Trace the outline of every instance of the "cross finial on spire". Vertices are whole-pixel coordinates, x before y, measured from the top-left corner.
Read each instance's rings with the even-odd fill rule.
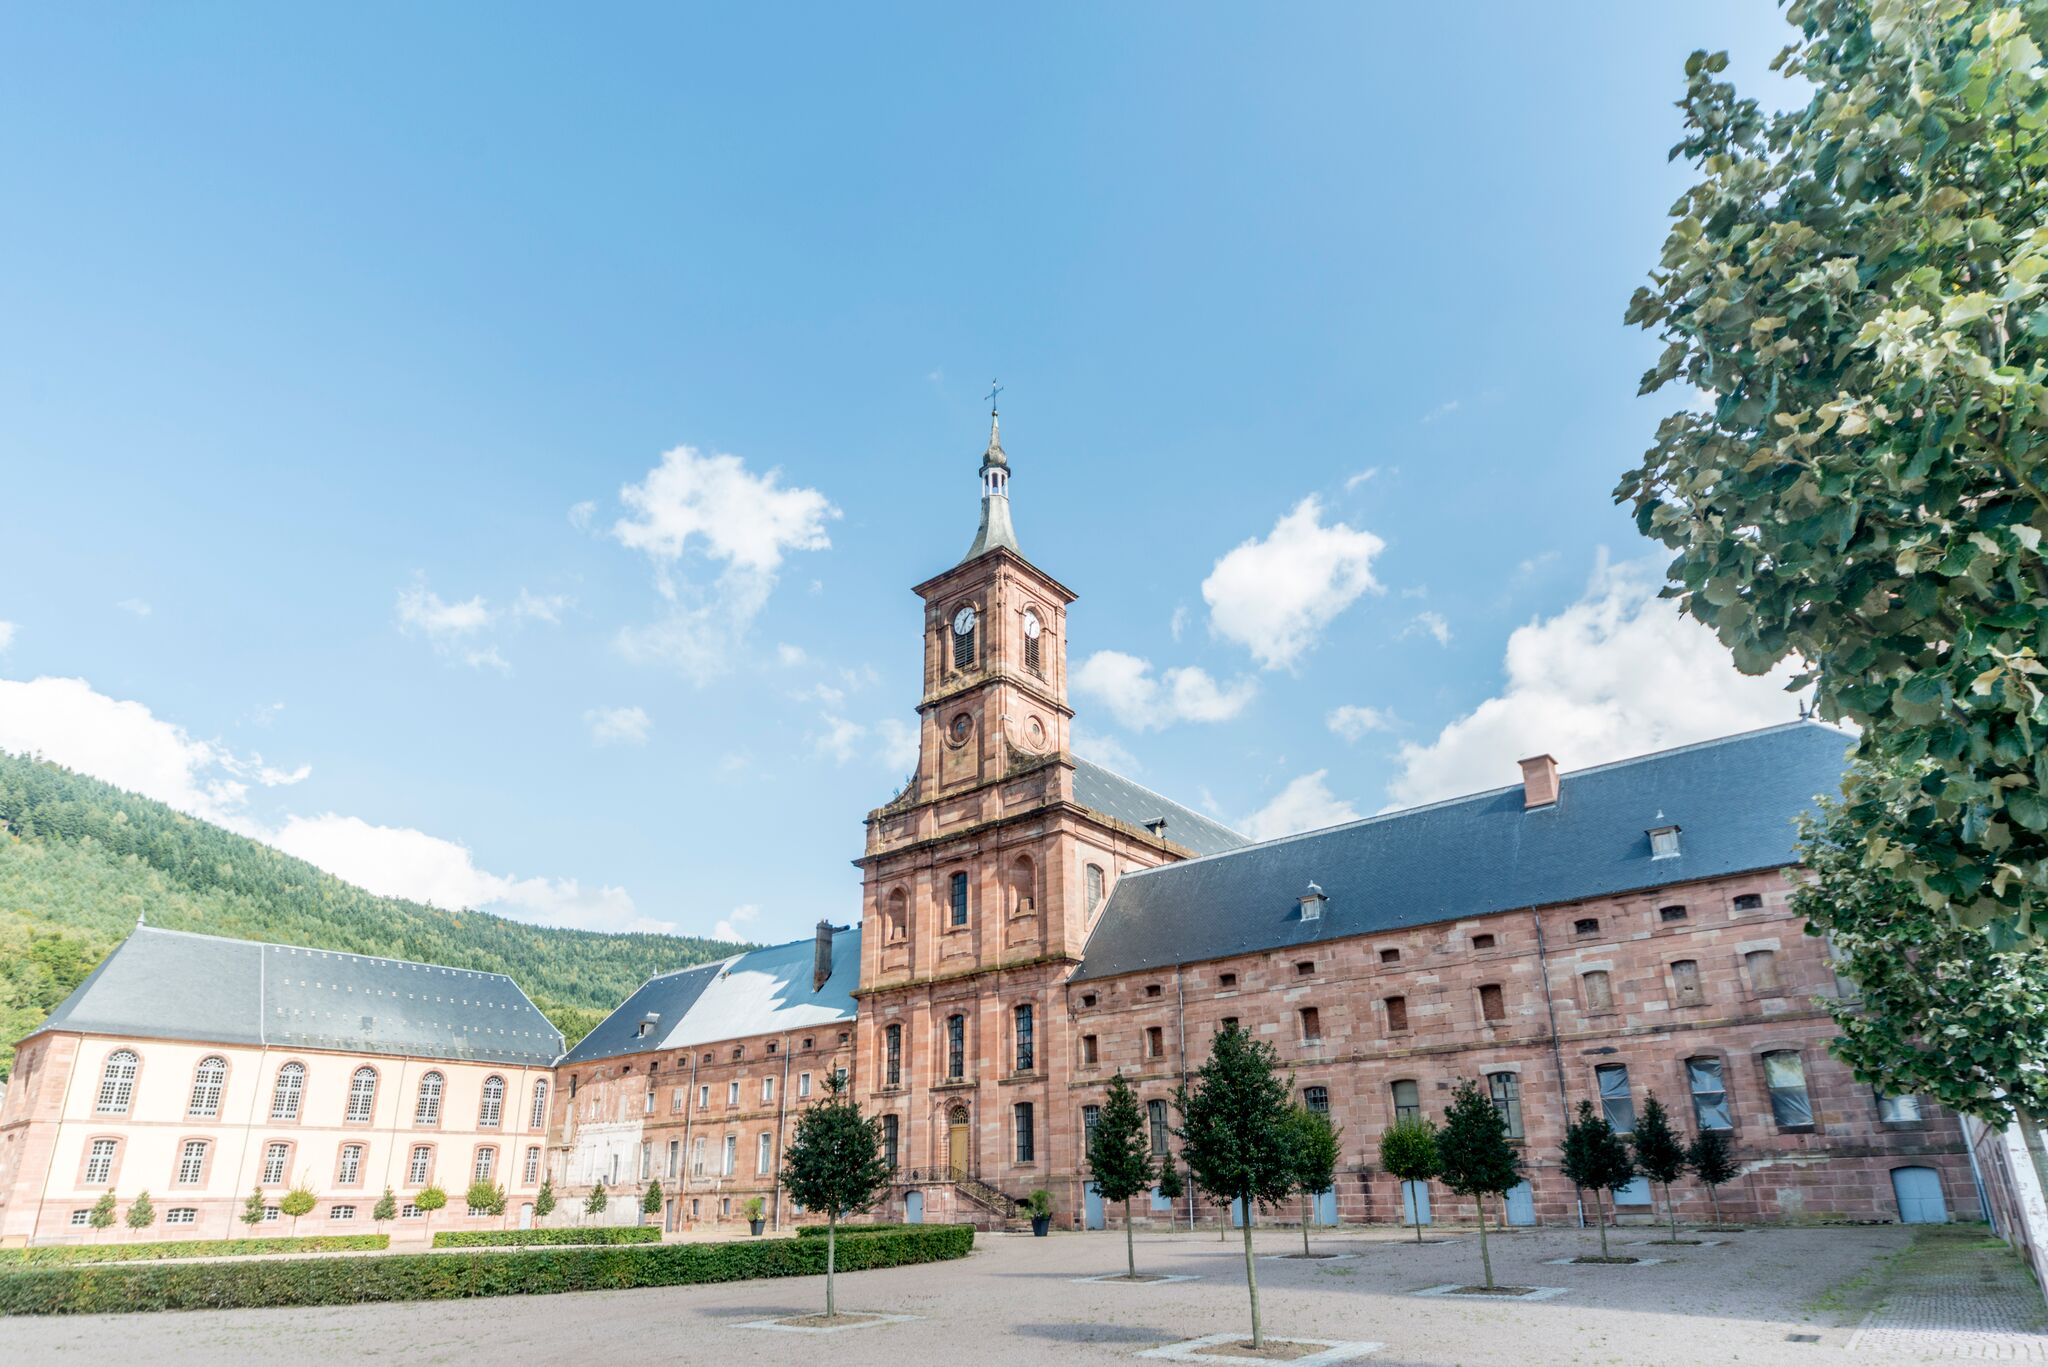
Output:
[[[991,412],[993,418],[998,412],[997,398],[1003,388],[992,378],[992,386],[990,394],[986,396],[991,403]]]

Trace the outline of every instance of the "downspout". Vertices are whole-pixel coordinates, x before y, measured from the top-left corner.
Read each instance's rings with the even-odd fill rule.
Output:
[[[1571,1112],[1566,1085],[1555,1005],[1551,987],[1545,939],[1541,914],[1532,907],[1530,912],[1539,959],[1539,971],[1543,987],[1550,1032],[1550,1043],[1554,1062],[1556,1087],[1559,1098],[1563,1123],[1568,1126],[1571,1122]],[[1575,1198],[1581,1228],[1584,1224],[1583,1191],[1575,1187]]]
[[[771,1160],[774,1164],[771,1174],[770,1219],[773,1230],[780,1231],[780,1162],[783,1152],[785,1119],[787,1110],[790,1057],[788,1048],[789,1040],[785,1035],[778,1045],[783,1061],[783,1069],[777,1099],[778,1104],[775,1147]]]
[[[1176,965],[1176,1016],[1178,1056],[1180,1065],[1179,1071],[1182,1089],[1187,1086],[1189,1075],[1184,1010],[1184,965]],[[1195,1229],[1196,1209],[1193,1182],[1186,1183],[1186,1193],[1190,1233]],[[1171,1159],[1170,1148],[1167,1157]]]
[[[688,1190],[696,1175],[692,1168],[691,1130],[699,1094],[697,1080],[700,1057],[700,1050],[690,1049],[690,1080],[686,1096],[685,1123],[683,1138],[683,1150],[679,1172],[679,1200],[681,1192]],[[691,1218],[679,1212],[679,1218],[686,1219]]]

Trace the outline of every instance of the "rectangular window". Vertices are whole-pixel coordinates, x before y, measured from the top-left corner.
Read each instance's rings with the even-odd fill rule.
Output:
[[[1236,987],[1238,979],[1237,974],[1233,972],[1226,972],[1219,975],[1219,989],[1232,989]]]
[[[692,1148],[692,1176],[703,1176],[705,1172],[705,1162],[706,1140],[702,1135],[695,1137]]]
[[[671,1090],[671,1113],[679,1113],[683,1110],[685,1094],[684,1088],[676,1087]]]
[[[964,1015],[954,1014],[947,1020],[948,1079],[959,1080],[964,1077]]]
[[[1329,1113],[1329,1093],[1327,1087],[1317,1085],[1304,1088],[1304,1103],[1307,1110],[1314,1113],[1326,1115]]]
[[[408,1184],[414,1186],[423,1186],[427,1183],[430,1173],[432,1149],[428,1146],[420,1145],[414,1147],[411,1152],[408,1171]]]
[[[640,1146],[639,1161],[639,1179],[644,1182],[652,1176],[652,1143],[643,1142]],[[479,1159],[484,1151],[479,1149]]]
[[[1230,1016],[1220,1019],[1217,1033],[1221,1033],[1239,1028],[1239,1017]]]
[[[335,1221],[353,1221],[356,1217],[356,1206],[345,1204],[332,1207],[329,1212],[329,1219]]]
[[[650,1114],[654,1112],[656,1104],[656,1091],[650,1087],[644,1094],[643,1114]]]
[[[1084,1035],[1081,1039],[1081,1063],[1086,1066],[1094,1066],[1098,1061],[1098,1037],[1094,1035]]]
[[[1605,1118],[1617,1134],[1633,1133],[1635,1114],[1627,1066],[1621,1063],[1596,1066],[1596,1081]]]
[[[337,1175],[337,1184],[344,1186],[355,1186],[360,1180],[361,1163],[364,1150],[362,1145],[350,1144],[341,1149]]]
[[[1405,997],[1401,996],[1393,996],[1385,999],[1384,1004],[1386,1015],[1386,1027],[1389,1032],[1403,1032],[1409,1028],[1409,1023]]]
[[[1580,918],[1574,921],[1574,933],[1578,936],[1593,936],[1598,934],[1600,926],[1597,918]]]
[[[1019,1004],[1014,1011],[1016,1050],[1016,1072],[1021,1073],[1032,1072],[1034,1065],[1034,1042],[1033,1009],[1029,1004]]]
[[[728,1087],[728,1098],[727,1103],[728,1107],[735,1107],[740,1104],[741,1084],[738,1080],[731,1080]]]
[[[1297,976],[1312,976],[1315,971],[1315,963],[1311,961],[1299,961],[1296,965]]]
[[[1479,997],[1482,1017],[1484,1021],[1491,1023],[1502,1022],[1505,1018],[1505,1011],[1502,987],[1497,984],[1484,984],[1479,989]]]
[[[737,1138],[734,1134],[725,1137],[722,1158],[721,1175],[728,1176],[732,1175],[736,1168]]]
[[[1763,899],[1760,894],[1738,894],[1733,900],[1733,909],[1739,912],[1756,911],[1762,909]]]
[[[709,1097],[710,1089],[708,1084],[702,1084],[699,1089],[698,1106],[700,1110],[708,1108],[709,1104]]]
[[[1401,955],[1399,948],[1386,948],[1379,951],[1379,961],[1384,964],[1392,964],[1400,961]]]
[[[191,1225],[196,1224],[197,1208],[173,1208],[166,1213],[165,1221],[167,1225]]]
[[[1685,921],[1688,916],[1687,907],[1680,905],[1673,905],[1660,908],[1658,913],[1660,923],[1668,924]]]
[[[884,1087],[899,1088],[902,1084],[902,1028],[900,1024],[892,1024],[885,1027]]]
[[[1167,1151],[1169,1132],[1167,1103],[1163,1100],[1155,1099],[1147,1102],[1148,1127],[1151,1151],[1155,1155],[1163,1155]]]
[[[1518,1075],[1508,1072],[1496,1072],[1488,1076],[1489,1091],[1494,1105],[1505,1123],[1507,1137],[1513,1141],[1524,1138],[1523,1122]]]
[[[1035,1146],[1033,1128],[1033,1105],[1027,1102],[1020,1102],[1013,1105],[1013,1117],[1016,1145],[1016,1162],[1029,1163],[1035,1161]]]
[[[1588,1012],[1603,1012],[1611,1010],[1613,1005],[1609,972],[1602,970],[1593,970],[1581,974],[1582,992],[1582,1009]]]
[[[278,1185],[284,1181],[289,1154],[289,1145],[283,1142],[272,1142],[266,1146],[261,1172],[261,1181],[263,1185]]]
[[[757,1175],[764,1175],[772,1171],[773,1145],[772,1135],[765,1131],[758,1136],[757,1145]]]
[[[1162,1058],[1164,1053],[1163,1044],[1163,1027],[1147,1027],[1145,1036],[1146,1044],[1146,1057],[1154,1059]]]
[[[523,1185],[533,1186],[539,1179],[540,1151],[538,1146],[530,1146],[526,1149],[523,1177]],[[673,1175],[676,1146],[675,1142],[671,1140],[671,1175]]]
[[[196,1185],[201,1181],[204,1171],[207,1143],[202,1140],[188,1140],[182,1147],[176,1180],[179,1185]]]
[[[1697,1128],[1701,1130],[1727,1130],[1732,1128],[1721,1059],[1714,1057],[1695,1057],[1686,1060],[1688,1084],[1691,1093]]]
[[[1780,1127],[1799,1127],[1813,1125],[1813,1119],[1801,1057],[1797,1051],[1773,1051],[1763,1056],[1766,1085],[1769,1092],[1775,1120]]]
[[[1321,1040],[1319,1009],[1314,1006],[1299,1008],[1299,1022],[1302,1040],[1306,1042],[1315,1042]]]
[[[1496,947],[1496,936],[1491,933],[1483,933],[1472,936],[1471,942],[1472,948],[1476,951],[1492,949]]]
[[[772,1104],[774,1100],[775,1079],[772,1075],[762,1078],[761,1099],[763,1104]]]
[[[1775,953],[1767,949],[1747,952],[1744,956],[1744,963],[1752,991],[1761,994],[1773,993],[1780,987]]]
[[[949,889],[950,924],[954,927],[965,927],[968,921],[968,875],[963,871],[956,871],[949,878]]]
[[[1418,1084],[1410,1079],[1391,1083],[1391,1092],[1396,1122],[1417,1120],[1421,1118]]]
[[[1042,672],[1041,659],[1041,644],[1039,635],[1026,635],[1024,643],[1025,665],[1034,672]]]
[[[264,1206],[262,1218],[263,1223],[279,1223],[282,1218],[281,1208],[277,1206]]]
[[[1697,961],[1680,959],[1671,965],[1672,980],[1675,1002],[1681,1006],[1702,1004],[1703,994]]]
[[[882,1158],[891,1172],[897,1168],[899,1159],[899,1118],[893,1114],[881,1116],[882,1144]]]
[[[89,1209],[78,1209],[71,1212],[70,1224],[75,1227],[88,1227],[91,1213]]]
[[[1913,1095],[1893,1096],[1879,1095],[1879,1112],[1881,1121],[1893,1123],[1914,1122],[1921,1120],[1921,1111],[1918,1097]]]
[[[680,1150],[680,1140],[672,1139],[667,1142],[664,1170],[664,1176],[670,1179],[676,1178],[679,1174]],[[533,1150],[529,1150],[530,1156]]]
[[[798,1084],[798,1098],[808,1098],[811,1092],[811,1074],[806,1072],[799,1075]]]
[[[1100,1123],[1101,1107],[1095,1104],[1082,1106],[1082,1114],[1084,1133],[1084,1154],[1091,1145],[1097,1127]]]
[[[492,1179],[495,1169],[495,1158],[497,1149],[487,1146],[476,1149],[473,1160],[473,1180],[479,1182],[487,1182]]]
[[[952,651],[954,669],[967,669],[973,665],[975,656],[975,627],[970,625],[966,631],[954,631],[952,638]]]
[[[407,1202],[401,1207],[400,1217],[404,1219],[415,1219],[422,1218],[423,1214],[422,1210],[413,1202]]]

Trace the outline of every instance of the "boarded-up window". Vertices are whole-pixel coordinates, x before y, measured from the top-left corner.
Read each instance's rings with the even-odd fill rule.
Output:
[[[1146,1028],[1146,1049],[1147,1057],[1156,1059],[1163,1056],[1163,1028],[1156,1026]]]
[[[1692,960],[1681,960],[1673,963],[1671,967],[1673,987],[1676,1001],[1680,1005],[1698,1005],[1703,999],[1698,964]]]
[[[1095,1065],[1098,1060],[1098,1037],[1094,1035],[1083,1035],[1081,1043],[1081,1060],[1084,1065]]]
[[[1409,1028],[1408,1013],[1404,996],[1393,996],[1385,999],[1387,1029],[1391,1032],[1405,1031]]]
[[[1752,990],[1759,993],[1775,992],[1779,987],[1779,980],[1775,952],[1766,949],[1751,951],[1745,954],[1744,961]]]
[[[1581,974],[1583,1009],[1588,1012],[1602,1012],[1611,1010],[1613,1005],[1609,972],[1602,970],[1594,970]]]
[[[1501,986],[1497,984],[1484,984],[1479,989],[1479,995],[1482,1018],[1488,1022],[1498,1022],[1505,1019],[1504,999]]]
[[[1299,1012],[1302,1038],[1308,1041],[1320,1040],[1321,1036],[1319,1010],[1315,1007],[1302,1007]]]

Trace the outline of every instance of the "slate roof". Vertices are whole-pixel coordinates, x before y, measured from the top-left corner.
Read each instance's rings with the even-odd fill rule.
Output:
[[[1521,784],[1120,876],[1087,946],[1076,981],[1661,886],[1670,883],[1785,866],[1796,862],[1794,821],[1820,795],[1838,793],[1851,737],[1819,722],[1798,722],[1564,774],[1557,803],[1525,812]],[[1681,827],[1679,855],[1653,860],[1646,831],[1669,823]],[[1313,879],[1329,897],[1320,919],[1303,922],[1298,901]]]
[[[1248,846],[1248,839],[1215,821],[1088,760],[1074,756],[1074,796],[1081,805],[1138,828],[1165,818],[1164,838],[1204,856]]]
[[[838,930],[833,939],[831,974],[821,989],[812,991],[815,942],[813,937],[752,951],[651,978],[561,1059],[562,1065],[853,1021],[860,963],[861,931],[857,926]],[[651,1027],[645,1036],[637,1033],[643,1020]]]
[[[506,975],[331,951],[210,936],[139,926],[32,1033],[59,1031],[526,1065],[548,1066],[562,1051],[562,1036]]]

